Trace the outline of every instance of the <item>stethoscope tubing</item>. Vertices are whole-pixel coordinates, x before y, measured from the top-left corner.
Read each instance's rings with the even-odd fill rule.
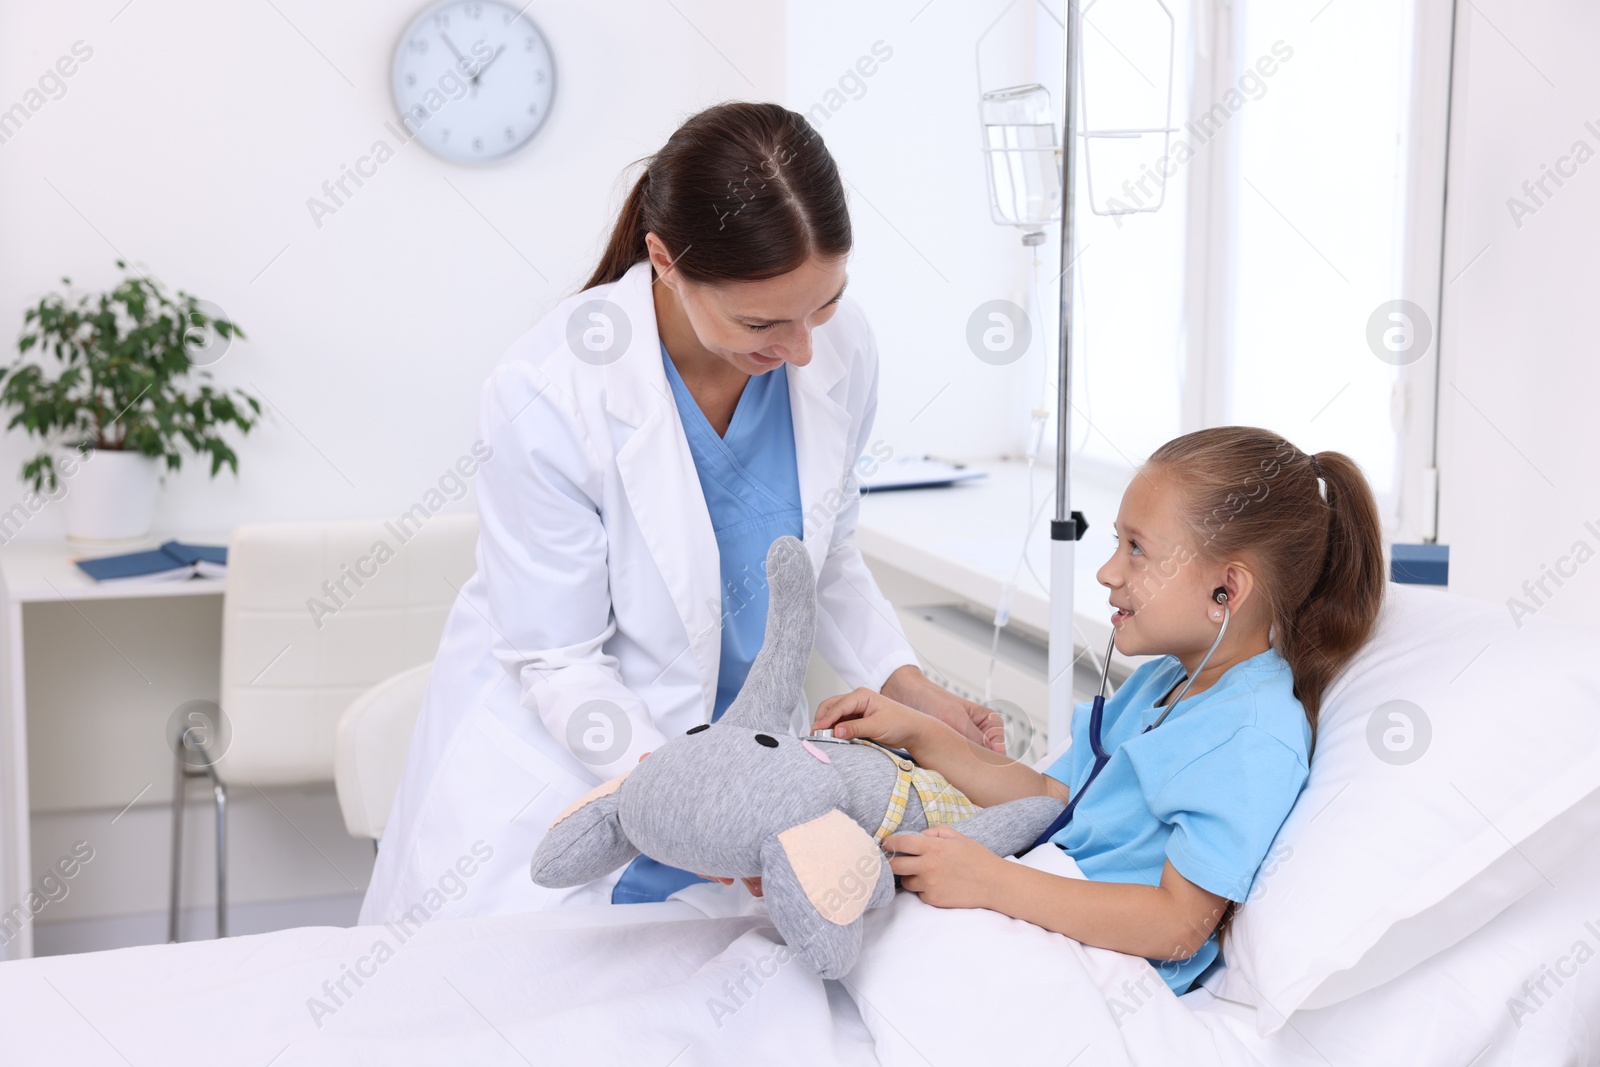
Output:
[[[1094,764],[1085,782],[1069,799],[1069,803],[1031,847],[1037,847],[1045,843],[1069,823],[1079,801],[1109,761],[1110,755],[1103,747],[1101,733],[1111,657],[1115,649],[1115,631],[1114,628],[1103,661],[1099,690],[1092,700],[1089,727],[1089,739],[1094,759]],[[1218,593],[1223,612],[1222,625],[1196,671],[1186,680],[1182,688],[1159,717],[1142,732],[1148,732],[1158,726],[1186,696],[1194,681],[1204,670],[1220,645],[1227,630],[1231,615],[1226,596]]]

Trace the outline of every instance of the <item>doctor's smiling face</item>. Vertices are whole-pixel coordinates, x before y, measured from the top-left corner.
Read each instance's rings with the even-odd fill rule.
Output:
[[[713,358],[746,375],[760,375],[789,363],[805,367],[812,359],[812,331],[833,317],[846,284],[846,257],[813,257],[788,273],[760,281],[707,284],[692,282],[672,267],[672,257],[654,232],[645,235],[656,280],[653,290],[658,329],[667,348],[683,373],[685,359],[710,376],[728,369],[710,362]]]

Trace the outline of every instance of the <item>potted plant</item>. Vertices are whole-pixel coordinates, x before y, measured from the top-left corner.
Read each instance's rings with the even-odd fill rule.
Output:
[[[215,388],[203,367],[215,362],[242,331],[215,308],[180,290],[172,300],[154,279],[131,273],[119,258],[125,278],[111,291],[72,297],[50,294],[25,311],[17,363],[0,371],[0,407],[16,410],[7,427],[20,427],[47,443],[45,449],[22,465],[21,477],[33,487],[28,510],[37,511],[40,495],[49,500],[63,498],[68,539],[84,543],[111,544],[140,541],[149,533],[161,460],[168,471],[180,469],[186,451],[209,456],[213,478],[225,464],[237,474],[237,456],[219,431],[230,423],[246,434],[259,420],[260,402],[242,391]],[[52,378],[46,360],[28,358],[35,351],[53,356],[60,369]]]

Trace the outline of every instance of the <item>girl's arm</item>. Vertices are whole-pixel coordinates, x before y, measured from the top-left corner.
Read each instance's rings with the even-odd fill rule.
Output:
[[[835,738],[868,738],[890,747],[905,749],[918,764],[938,772],[977,805],[985,807],[1029,796],[1048,795],[1067,803],[1069,789],[1062,783],[1000,753],[970,742],[946,723],[905,706],[868,689],[860,689],[825,701],[819,706],[813,729],[832,728]]]
[[[1167,861],[1158,886],[1067,878],[1008,861],[959,833],[959,824],[935,826],[921,834],[892,834],[884,843],[885,850],[899,854],[891,858],[891,867],[906,888],[918,893],[925,902],[942,907],[984,907],[1071,937],[1081,943],[1153,959],[1184,960],[1198,952],[1218,922],[1229,901],[1188,881]]]
[[[991,887],[992,909],[1066,935],[1086,944],[1154,959],[1183,960],[1198,952],[1218,923],[1229,900],[1205,890],[1179,875],[1169,860],[1164,866],[1159,886],[1068,878],[1001,860],[1007,874],[996,879]]]

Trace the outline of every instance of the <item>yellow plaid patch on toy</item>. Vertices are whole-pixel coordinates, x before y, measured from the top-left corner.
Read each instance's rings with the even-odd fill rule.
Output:
[[[896,766],[898,770],[887,811],[874,836],[880,842],[897,831],[903,820],[912,787],[916,789],[928,826],[956,823],[975,814],[979,810],[969,799],[938,772],[920,767],[885,747],[865,739],[854,739],[856,743],[869,745],[883,752]]]

